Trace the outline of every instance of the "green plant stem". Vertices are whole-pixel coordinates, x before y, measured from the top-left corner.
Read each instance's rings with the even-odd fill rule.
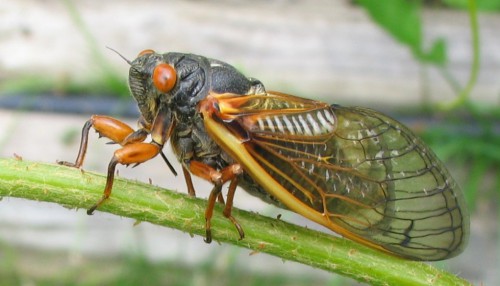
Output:
[[[221,205],[217,204],[212,222],[212,233],[214,240],[224,242],[267,253],[353,278],[360,281],[375,285],[470,285],[467,281],[425,263],[410,261],[391,256],[347,240],[287,223],[283,221],[236,209],[233,209],[233,214],[245,230],[245,238],[239,241],[237,232],[229,220],[223,217]],[[0,159],[0,196],[9,196],[56,203],[69,208],[88,208],[100,198],[105,184],[105,176],[54,164],[38,163],[14,159]],[[204,235],[205,218],[204,213],[206,201],[143,183],[117,178],[111,198],[98,210],[138,220],[178,229],[191,234]],[[3,199],[4,204],[9,202]]]

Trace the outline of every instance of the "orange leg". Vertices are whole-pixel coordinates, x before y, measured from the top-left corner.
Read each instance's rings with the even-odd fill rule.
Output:
[[[132,164],[139,164],[149,160],[161,152],[162,144],[153,142],[149,143],[142,143],[147,136],[149,131],[144,127],[136,131],[126,124],[116,119],[107,116],[93,115],[85,124],[82,130],[82,136],[78,155],[75,163],[60,161],[59,164],[78,168],[82,166],[86,154],[88,143],[88,134],[91,128],[95,129],[101,137],[106,137],[112,140],[112,143],[118,143],[124,147],[116,150],[108,166],[106,185],[101,199],[86,212],[91,214],[111,195],[115,172],[117,164],[129,165]],[[175,172],[166,158],[164,158],[174,174]]]
[[[183,166],[184,167],[182,167],[186,183],[188,191],[188,194],[193,197],[196,197],[196,193],[194,187],[191,176],[188,170]]]
[[[243,170],[239,164],[233,164],[219,171],[218,171],[211,167],[202,163],[193,160],[190,164],[190,171],[195,175],[205,179],[213,183],[214,187],[209,196],[207,207],[205,211],[205,215],[206,223],[205,227],[206,231],[206,235],[205,242],[209,243],[212,241],[211,228],[211,221],[216,200],[223,201],[221,194],[222,185],[228,181],[230,181],[230,183],[227,200],[223,213],[225,217],[229,219],[234,225],[239,233],[240,239],[244,239],[244,232],[241,226],[231,214],[233,203],[234,194],[237,186],[238,175],[242,173]]]
[[[212,239],[211,228],[211,218],[212,218],[216,200],[218,196],[221,192],[222,184],[215,184],[214,187],[211,192],[208,199],[208,203],[205,212],[205,221],[206,219],[205,225],[206,235],[204,241],[207,243],[211,243]]]
[[[223,215],[231,221],[236,228],[240,236],[240,240],[244,238],[244,232],[241,226],[232,215],[231,213],[233,204],[234,195],[236,190],[238,178],[236,175],[235,177],[230,183],[228,190],[227,201],[225,205],[225,207],[223,211]]]
[[[116,119],[107,116],[93,115],[85,124],[82,130],[81,142],[78,155],[74,163],[63,161],[58,161],[59,164],[78,168],[82,166],[86,153],[88,145],[88,134],[92,126],[101,137],[106,137],[112,140],[113,143],[117,143],[123,146],[130,143],[142,142],[147,137],[147,131],[140,129],[134,132],[132,128],[126,124]]]
[[[191,176],[188,170],[183,166],[183,171],[186,183],[188,190],[188,194],[191,196],[196,197],[196,194],[193,183],[192,182]],[[217,195],[217,199],[221,204],[225,204],[224,199],[222,193],[219,193],[218,197]],[[200,164],[198,165],[202,165],[204,164]],[[197,161],[195,164],[198,163]]]
[[[89,209],[87,210],[87,214],[91,215],[111,194],[113,185],[116,166],[119,163],[124,165],[135,164],[139,164],[149,160],[156,156],[161,150],[161,146],[153,142],[154,143],[135,143],[129,144],[115,151],[114,155],[111,160],[108,166],[108,170],[107,175],[106,184],[103,195],[100,200]]]

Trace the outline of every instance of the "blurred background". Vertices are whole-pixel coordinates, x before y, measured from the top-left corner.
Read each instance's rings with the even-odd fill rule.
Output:
[[[144,49],[195,53],[222,60],[235,66],[248,76],[260,79],[268,89],[345,105],[360,105],[377,109],[399,119],[418,133],[446,163],[464,191],[471,213],[471,240],[468,248],[458,257],[434,264],[478,284],[499,285],[499,249],[498,204],[500,152],[500,0],[437,0],[415,1],[404,0],[352,1],[306,0],[240,1],[236,0],[184,1],[14,0],[0,1],[0,157],[22,156],[24,160],[51,162],[75,159],[82,126],[92,113],[112,115],[134,125],[139,114],[127,88],[128,64],[105,47],[112,47],[131,60]],[[350,279],[263,254],[250,255],[251,251],[229,245],[205,244],[202,238],[145,223],[134,226],[134,221],[98,212],[88,217],[83,210],[69,210],[57,205],[5,197],[0,202],[0,285],[270,285],[359,285]],[[134,168],[119,167],[120,176],[145,181],[151,178],[154,184],[182,192],[186,190],[182,176],[174,179],[160,158]],[[92,133],[84,169],[104,172],[114,149]],[[236,194],[236,206],[271,216],[283,213],[283,219],[302,225],[309,223],[301,218],[253,199],[241,191]],[[207,197],[210,185],[196,182],[199,197]],[[476,15],[478,26],[471,25],[470,16]]]

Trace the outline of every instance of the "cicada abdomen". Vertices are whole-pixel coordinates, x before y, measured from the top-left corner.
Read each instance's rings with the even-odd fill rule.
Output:
[[[207,130],[214,140],[240,164],[251,179],[241,183],[247,191],[257,193],[267,192],[282,205],[348,238],[401,256],[419,260],[438,260],[452,257],[460,253],[466,245],[469,231],[469,220],[462,193],[442,163],[430,149],[407,128],[400,123],[380,113],[369,109],[343,107],[295,97],[279,93],[268,92],[262,95],[213,94],[200,104]]]

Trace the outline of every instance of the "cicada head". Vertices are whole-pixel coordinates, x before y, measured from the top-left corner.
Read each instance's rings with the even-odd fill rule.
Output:
[[[246,77],[229,64],[216,60],[192,54],[170,52],[162,54],[149,50],[143,50],[135,60],[130,62],[129,83],[131,91],[138,104],[144,118],[151,123],[161,105],[167,105],[171,109],[179,121],[189,120],[196,112],[196,105],[208,96],[209,92],[222,93],[230,92],[240,94],[246,94],[258,92],[264,92],[264,87],[258,80]]]
[[[172,96],[172,92],[177,83],[177,72],[173,63],[169,62],[166,55],[156,53],[151,50],[143,50],[134,61],[130,62],[131,66],[129,72],[129,84],[131,92],[138,104],[140,110],[143,116],[148,122],[152,121],[162,103],[167,103]]]

